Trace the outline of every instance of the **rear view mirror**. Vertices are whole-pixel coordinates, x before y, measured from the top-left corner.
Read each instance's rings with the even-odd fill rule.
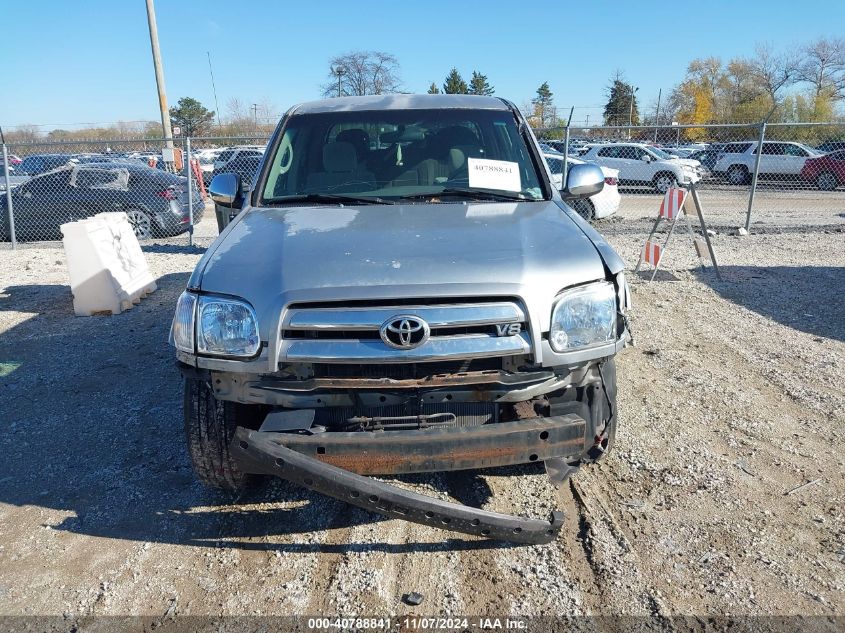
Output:
[[[650,155],[648,154],[644,154],[642,155],[641,156],[641,160],[644,162],[648,163],[652,162],[652,159]]]
[[[571,167],[568,172],[566,187],[560,192],[564,198],[582,198],[591,196],[601,191],[605,183],[604,174],[599,166],[592,164],[578,164]]]
[[[216,204],[227,207],[235,207],[240,206],[240,201],[242,194],[240,178],[236,174],[230,173],[218,174],[213,178],[208,188],[210,196]]]

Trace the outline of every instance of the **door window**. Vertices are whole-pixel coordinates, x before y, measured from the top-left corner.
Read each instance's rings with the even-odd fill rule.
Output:
[[[784,148],[784,152],[786,155],[800,157],[804,157],[808,156],[808,153],[800,147],[796,145],[789,144],[785,144]]]
[[[762,155],[782,155],[786,154],[784,144],[780,143],[767,142],[763,144]]]
[[[70,185],[79,189],[99,190],[103,189],[110,190],[126,190],[128,187],[128,170],[122,169],[83,169],[77,168],[72,171],[70,181]]]

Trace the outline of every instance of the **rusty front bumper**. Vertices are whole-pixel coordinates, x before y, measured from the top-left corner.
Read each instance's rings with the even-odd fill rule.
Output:
[[[254,431],[239,426],[229,449],[243,472],[274,475],[335,498],[383,515],[450,530],[519,543],[545,543],[554,539],[562,524],[563,514],[555,511],[549,521],[505,515],[444,501],[412,492],[363,476],[369,474],[389,474],[482,468],[537,461],[560,462],[560,458],[575,458],[584,452],[586,422],[577,415],[566,415],[464,428],[441,428],[412,431],[358,432],[326,432],[309,435]]]

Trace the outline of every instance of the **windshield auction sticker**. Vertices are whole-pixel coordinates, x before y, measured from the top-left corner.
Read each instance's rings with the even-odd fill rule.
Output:
[[[518,163],[514,162],[484,159],[468,158],[467,162],[469,177],[469,187],[474,188],[492,189],[518,192],[522,190]]]

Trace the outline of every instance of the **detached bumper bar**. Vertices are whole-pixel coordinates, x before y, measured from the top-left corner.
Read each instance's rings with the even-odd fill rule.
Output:
[[[249,430],[238,426],[230,448],[233,457],[244,471],[277,476],[315,491],[362,508],[391,517],[449,530],[506,541],[530,544],[548,543],[555,538],[563,522],[563,513],[554,511],[548,522],[496,513],[444,501],[409,491],[345,470],[290,449],[272,439],[280,434]]]

